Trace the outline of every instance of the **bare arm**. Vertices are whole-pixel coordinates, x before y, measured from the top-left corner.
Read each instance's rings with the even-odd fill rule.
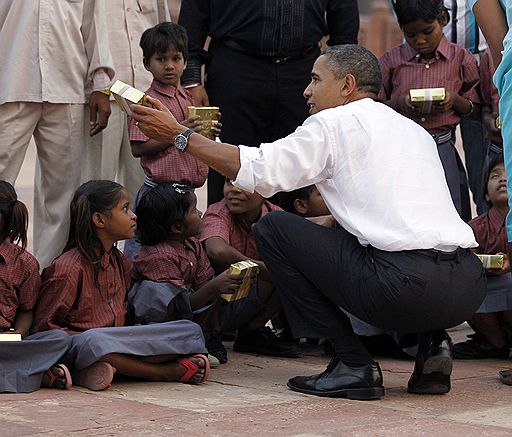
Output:
[[[29,334],[30,329],[32,325],[33,317],[33,311],[32,310],[28,311],[18,311],[15,318],[14,324],[15,332],[20,333],[23,338]]]
[[[489,45],[495,65],[497,66],[501,61],[501,53],[503,49],[503,41],[508,31],[508,24],[507,24],[505,12],[501,6],[499,0],[478,0],[473,9],[477,21]]]
[[[131,105],[132,113],[132,117],[138,124],[139,129],[152,139],[162,143],[169,143],[173,144],[176,137],[187,129],[185,126],[179,124],[174,117],[161,102],[156,99],[148,97],[148,102],[152,104],[155,108],[150,108],[140,105]],[[238,147],[228,144],[215,142],[206,138],[199,134],[195,133],[189,137],[188,145],[186,151],[222,174],[234,180],[236,177],[240,168],[240,157]]]

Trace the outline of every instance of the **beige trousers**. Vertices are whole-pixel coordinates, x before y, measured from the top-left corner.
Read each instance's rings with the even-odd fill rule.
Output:
[[[89,108],[86,104],[84,123],[84,128],[86,140],[85,157],[81,177],[82,182],[94,179],[104,179],[117,181],[127,189],[132,205],[135,200],[136,195],[144,180],[144,173],[138,159],[133,157],[129,140],[126,115],[115,102],[111,102],[111,112],[107,128],[93,137],[88,136],[89,124]]]
[[[47,103],[13,102],[0,105],[0,179],[14,183],[19,173],[32,135],[34,136],[37,152],[36,170],[34,181],[34,207],[33,240],[34,254],[43,268],[47,266],[61,253],[66,241],[69,228],[69,207],[73,194],[80,182],[81,167],[83,160],[83,134],[84,104],[57,104]]]

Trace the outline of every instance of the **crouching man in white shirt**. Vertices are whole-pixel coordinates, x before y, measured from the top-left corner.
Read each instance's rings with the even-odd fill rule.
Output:
[[[468,249],[477,245],[471,228],[460,219],[452,202],[434,141],[424,128],[374,100],[382,84],[377,59],[365,48],[355,45],[329,47],[315,62],[309,84],[304,93],[312,115],[294,133],[280,140],[256,148],[215,143],[182,127],[158,101],[151,100],[156,109],[134,106],[134,117],[142,131],[160,142],[175,142],[176,147],[198,158],[233,180],[236,186],[268,197],[279,191],[289,191],[314,183],[342,229],[325,228],[284,212],[267,214],[256,226],[258,248],[277,288],[294,336],[330,339],[336,354],[326,370],[318,375],[293,377],[287,384],[293,390],[314,395],[367,400],[384,396],[381,370],[354,334],[348,318],[338,307],[375,326],[396,331],[419,334],[419,353],[407,388],[410,393],[442,394],[449,391],[452,366],[450,341],[444,330],[468,319],[480,305],[486,292],[486,281],[481,263]]]

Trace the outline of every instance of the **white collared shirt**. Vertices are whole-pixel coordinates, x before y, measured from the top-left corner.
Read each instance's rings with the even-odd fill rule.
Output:
[[[84,103],[92,90],[100,90],[108,87],[114,74],[113,65],[109,49],[107,18],[104,7],[106,0],[1,0],[0,6],[0,103],[17,102]]]
[[[279,191],[288,191],[315,184],[338,223],[357,238],[362,245],[371,245],[381,250],[390,251],[421,249],[454,250],[458,247],[468,248],[477,246],[473,232],[469,226],[461,220],[452,202],[435,142],[426,130],[411,120],[399,114],[387,106],[367,98],[338,107],[324,110],[310,117],[290,136],[272,143],[263,144],[258,148],[239,146],[241,166],[234,184],[248,191],[257,191],[266,198]]]

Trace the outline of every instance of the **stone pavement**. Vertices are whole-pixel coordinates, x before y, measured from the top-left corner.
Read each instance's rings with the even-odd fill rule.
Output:
[[[212,370],[209,381],[199,386],[176,383],[155,383],[125,380],[115,382],[111,388],[103,392],[94,392],[74,386],[68,391],[43,389],[32,394],[3,394],[0,406],[0,436],[69,436],[201,436],[336,436],[340,435],[367,436],[433,435],[448,436],[512,436],[512,387],[502,385],[497,378],[497,371],[512,364],[504,360],[456,361],[452,381],[452,390],[447,396],[411,395],[406,392],[406,384],[413,366],[413,362],[388,359],[379,359],[384,375],[387,396],[380,400],[364,402],[314,397],[293,392],[286,388],[286,382],[291,376],[321,372],[328,361],[328,357],[308,354],[298,359],[282,359],[240,354],[230,351],[230,362]],[[463,339],[469,328],[462,326],[450,331],[455,341]]]

